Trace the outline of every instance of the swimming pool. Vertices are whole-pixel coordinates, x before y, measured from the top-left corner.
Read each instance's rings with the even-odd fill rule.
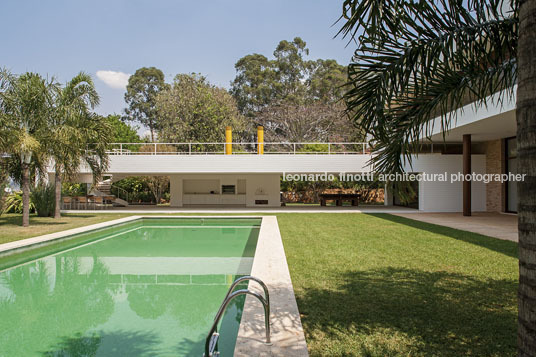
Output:
[[[74,236],[64,240],[0,258],[0,356],[179,356],[202,355],[205,339],[214,317],[230,285],[237,277],[250,274],[261,222],[260,218],[142,218],[131,222]],[[237,299],[228,309],[222,320],[219,348],[223,356],[232,355],[245,299]]]

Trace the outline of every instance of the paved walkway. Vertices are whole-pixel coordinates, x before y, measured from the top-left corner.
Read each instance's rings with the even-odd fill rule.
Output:
[[[381,205],[357,206],[311,206],[289,206],[273,208],[265,207],[266,208],[256,207],[223,207],[211,206],[183,207],[179,208],[166,206],[144,205],[132,205],[125,207],[115,207],[104,210],[61,210],[65,213],[78,213],[82,212],[91,213],[104,213],[108,212],[119,213],[134,213],[138,214],[157,213],[205,213],[216,214],[229,213],[240,214],[263,213],[392,213],[405,213],[409,214],[418,213],[418,210],[402,207],[385,206]]]
[[[419,212],[411,214],[397,213],[395,215],[411,219],[439,225],[472,232],[501,239],[518,242],[517,215],[510,214],[490,213],[473,213],[472,216],[466,217],[459,213],[426,213]]]

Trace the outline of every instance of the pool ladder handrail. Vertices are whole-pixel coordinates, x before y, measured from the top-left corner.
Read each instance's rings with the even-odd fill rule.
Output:
[[[231,285],[215,317],[213,324],[205,342],[205,348],[204,357],[210,357],[215,356],[214,353],[217,347],[217,338],[218,340],[217,326],[226,308],[231,301],[238,296],[245,295],[250,295],[256,297],[262,304],[264,309],[265,319],[266,344],[271,344],[270,329],[270,301],[268,289],[262,280],[252,276],[244,276],[235,280]],[[241,289],[233,292],[234,288],[240,283],[244,281],[250,281],[250,280],[258,283],[262,288],[264,292],[264,297],[258,293],[255,292],[248,289]],[[216,355],[220,355],[217,351]],[[213,338],[215,340],[212,344]]]

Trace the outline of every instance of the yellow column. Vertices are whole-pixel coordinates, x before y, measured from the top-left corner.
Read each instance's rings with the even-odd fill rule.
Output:
[[[225,147],[225,154],[227,155],[231,155],[232,153],[232,130],[230,126],[227,126],[225,132],[225,138],[226,142]]]
[[[257,150],[259,155],[262,155],[264,152],[264,131],[262,126],[258,126],[257,129],[257,141],[258,145]]]

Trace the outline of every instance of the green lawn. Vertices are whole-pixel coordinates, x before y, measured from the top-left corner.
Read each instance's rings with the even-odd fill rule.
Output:
[[[516,334],[517,244],[462,231],[433,225],[385,214],[288,214],[277,215],[310,354],[316,356],[516,356]],[[0,217],[0,243],[118,218],[126,215],[112,214],[98,215],[81,213],[69,215],[57,222],[51,219],[32,218],[32,227],[24,229],[15,225],[20,223],[20,216],[7,215]]]
[[[516,334],[517,244],[457,230],[414,221],[385,214],[282,214],[278,219],[310,353],[315,356],[516,356]]]
[[[4,214],[0,216],[0,244],[27,238],[65,230],[93,224],[115,219],[127,216],[129,214],[88,214],[82,212],[74,214],[63,214],[61,219],[56,219],[45,217],[38,217],[35,215],[30,216],[30,227],[25,228],[21,227],[23,217],[19,214]]]

